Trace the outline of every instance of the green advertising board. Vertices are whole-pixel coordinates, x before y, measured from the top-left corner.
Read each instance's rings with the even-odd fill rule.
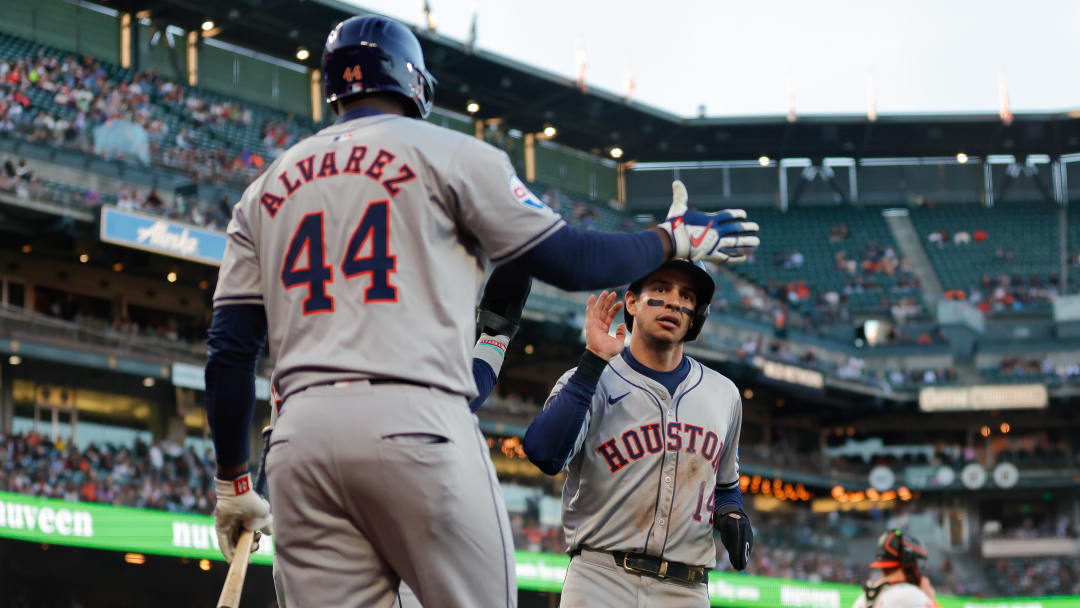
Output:
[[[221,560],[212,517],[33,497],[0,492],[0,537],[41,543],[170,556]],[[861,591],[858,586],[781,579],[714,571],[710,574],[709,587],[712,605],[733,608],[849,608]],[[568,556],[517,551],[517,584],[522,590],[560,592],[569,562]],[[938,601],[942,608],[1063,608],[1080,606],[1080,597],[1007,598],[977,599],[939,595]],[[270,565],[273,557],[272,543],[263,542],[253,558],[255,564]]]

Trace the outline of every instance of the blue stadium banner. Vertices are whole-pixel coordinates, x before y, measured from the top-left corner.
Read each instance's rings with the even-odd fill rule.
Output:
[[[215,266],[221,265],[227,240],[224,233],[205,229],[163,218],[130,211],[123,211],[111,206],[103,206],[101,210],[99,237],[102,241]]]

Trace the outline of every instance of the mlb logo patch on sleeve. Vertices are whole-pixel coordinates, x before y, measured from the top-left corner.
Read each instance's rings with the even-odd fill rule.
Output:
[[[512,194],[517,201],[525,206],[539,210],[551,211],[539,198],[534,195],[516,174],[510,173],[510,189]]]

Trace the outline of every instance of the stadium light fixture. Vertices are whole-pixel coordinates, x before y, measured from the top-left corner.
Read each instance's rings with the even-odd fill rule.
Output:
[[[765,155],[763,155],[758,158],[759,165],[763,167],[767,167],[771,163],[771,159]]]
[[[214,21],[210,20],[205,20],[201,25],[202,31],[207,32],[214,29],[215,25]]]
[[[556,136],[558,130],[554,126],[549,124],[543,128],[543,134],[545,137],[552,138]]]
[[[307,60],[310,56],[310,52],[304,47],[299,47],[296,52],[296,58],[301,61]]]
[[[961,164],[964,164],[968,162],[968,155],[962,152],[958,152],[960,153],[957,153],[956,158],[957,162]]]
[[[480,107],[479,103],[474,100],[470,100],[467,102],[466,109],[470,115],[475,114],[479,111]]]
[[[623,148],[615,146],[610,149],[609,154],[614,159],[618,159],[622,157],[624,153]]]
[[[178,277],[176,272],[174,271],[170,271],[167,275],[167,281],[171,283],[175,283]]]
[[[22,358],[18,355],[14,354],[9,357],[8,361],[10,365],[15,366],[19,366],[22,362]]]

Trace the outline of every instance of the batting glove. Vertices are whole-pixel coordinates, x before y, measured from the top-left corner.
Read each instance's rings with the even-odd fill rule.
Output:
[[[694,261],[705,260],[720,264],[725,263],[732,264],[746,261],[746,250],[759,246],[758,223],[740,220],[747,218],[746,211],[739,209],[729,209],[711,213],[706,213],[689,210],[687,205],[688,195],[685,187],[681,181],[677,180],[673,182],[673,201],[665,221],[658,226],[668,234],[672,244],[674,258],[684,258]]]
[[[753,532],[749,517],[739,508],[733,505],[726,505],[717,510],[714,514],[713,526],[719,531],[723,543],[728,553],[729,559],[733,568],[740,571],[745,569],[749,563],[753,542]]]
[[[237,542],[242,529],[259,530],[268,535],[272,534],[271,529],[272,521],[269,502],[255,492],[249,472],[233,480],[215,479],[216,504],[214,511],[215,526],[220,548],[226,561],[231,563]],[[259,533],[255,531],[252,549],[253,554],[258,547]]]

